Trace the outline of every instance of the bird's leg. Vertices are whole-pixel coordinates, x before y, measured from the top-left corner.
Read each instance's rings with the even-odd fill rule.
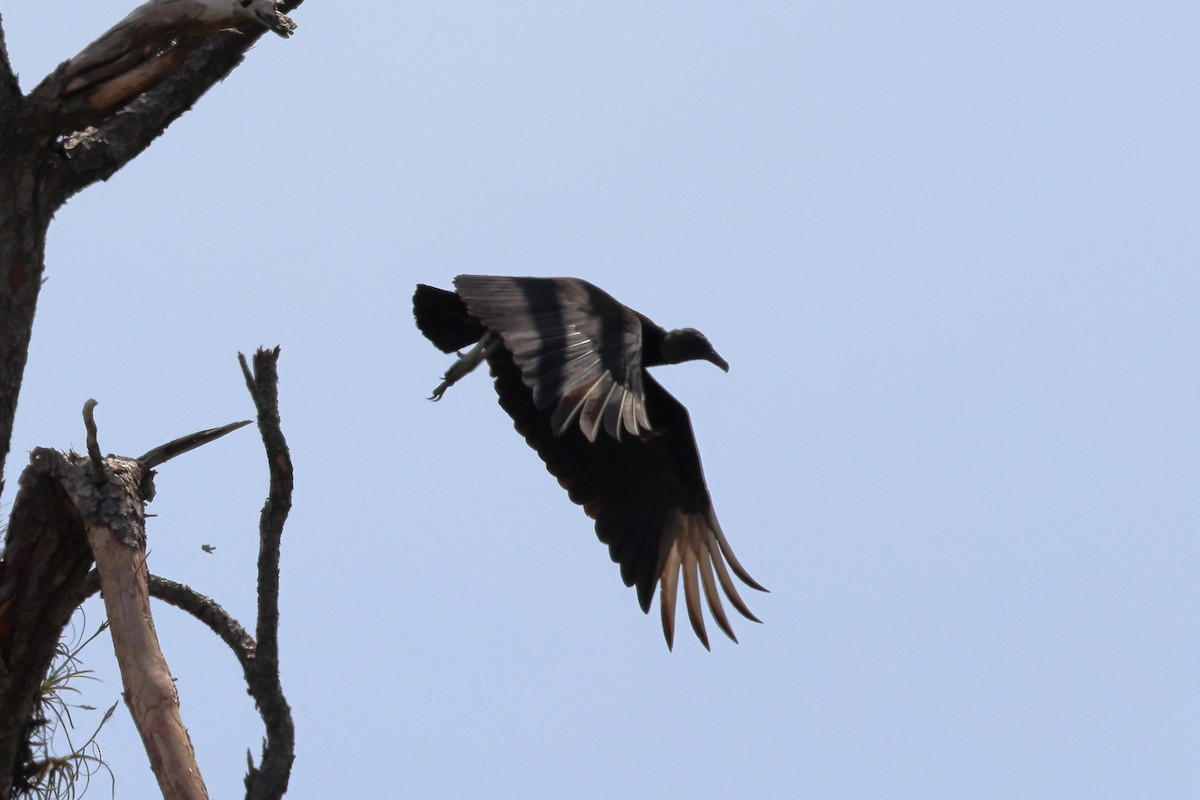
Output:
[[[435,388],[429,399],[434,401],[439,400],[448,388],[475,369],[479,364],[498,347],[501,339],[494,333],[488,330],[477,344],[465,355],[460,353],[458,358],[444,374],[442,383]]]

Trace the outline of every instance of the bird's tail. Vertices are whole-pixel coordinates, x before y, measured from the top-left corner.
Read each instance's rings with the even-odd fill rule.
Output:
[[[456,293],[419,283],[413,297],[413,310],[416,323],[421,332],[437,347],[447,354],[471,346],[480,340],[486,331],[482,323],[470,315],[466,305]]]

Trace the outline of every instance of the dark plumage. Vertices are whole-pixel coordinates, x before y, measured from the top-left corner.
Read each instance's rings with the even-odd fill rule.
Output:
[[[413,298],[416,323],[426,337],[446,353],[473,346],[473,350],[453,365],[434,394],[434,400],[485,358],[490,366],[501,405],[574,502],[583,506],[628,586],[636,586],[641,609],[648,613],[657,583],[661,583],[662,624],[669,648],[672,644],[677,587],[682,573],[685,601],[692,626],[705,648],[709,646],[700,604],[701,585],[714,620],[731,639],[737,640],[726,616],[717,584],[741,614],[757,622],[739,595],[729,569],[750,587],[765,591],[737,561],[714,514],[687,410],[646,371],[648,367],[703,358],[727,371],[728,366],[702,334],[694,329],[667,331],[583,279],[463,276],[455,278],[456,293],[419,284]]]

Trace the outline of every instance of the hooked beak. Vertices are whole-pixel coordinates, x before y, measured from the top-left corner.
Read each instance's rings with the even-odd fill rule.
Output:
[[[729,364],[714,350],[706,359],[717,366],[725,372],[728,373],[729,369]]]

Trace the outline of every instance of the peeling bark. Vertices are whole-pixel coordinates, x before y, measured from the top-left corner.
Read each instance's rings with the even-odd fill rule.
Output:
[[[204,800],[208,797],[196,760],[194,750],[180,715],[178,695],[157,638],[150,609],[146,565],[145,504],[154,494],[149,472],[136,460],[111,456],[102,460],[91,454],[86,462],[80,459],[58,477],[66,493],[79,515],[97,566],[116,656],[124,687],[124,697],[140,733],[154,773],[166,800]]]
[[[180,713],[178,696],[169,668],[160,648],[150,609],[145,550],[124,544],[116,532],[102,525],[86,524],[86,530],[95,556],[112,637],[124,688],[124,698],[136,723],[151,765],[165,800],[207,800],[208,796],[191,741]]]

